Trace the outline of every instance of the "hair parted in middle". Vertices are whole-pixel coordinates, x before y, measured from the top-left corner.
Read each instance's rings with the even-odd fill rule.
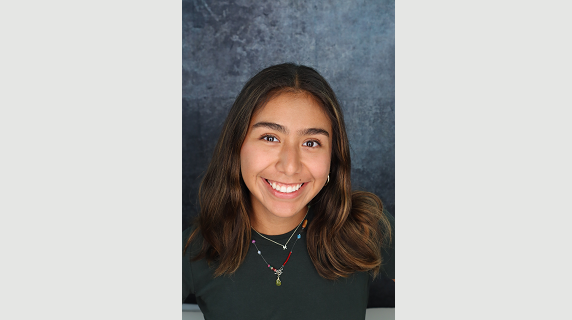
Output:
[[[251,238],[251,227],[249,213],[252,209],[249,191],[241,177],[240,151],[248,131],[252,115],[274,97],[284,92],[301,93],[305,92],[311,94],[324,110],[331,121],[332,133],[332,149],[330,169],[330,180],[310,203],[314,217],[308,226],[306,243],[309,255],[319,274],[326,279],[345,277],[355,272],[370,271],[375,277],[381,264],[381,247],[391,241],[391,225],[383,213],[381,200],[372,193],[360,191],[352,192],[350,177],[351,165],[349,144],[341,109],[333,91],[325,79],[314,68],[288,63],[268,67],[261,71],[247,82],[233,104],[225,121],[211,160],[199,189],[200,212],[195,223],[196,227],[187,241],[185,251],[192,240],[200,234],[203,239],[200,251],[195,255],[194,260],[204,259],[217,264],[215,275],[231,274],[236,271],[247,255]]]

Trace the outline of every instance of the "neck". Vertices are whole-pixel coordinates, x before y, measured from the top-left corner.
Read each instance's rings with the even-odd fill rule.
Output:
[[[290,217],[279,217],[267,212],[267,210],[262,211],[258,210],[254,210],[254,211],[250,218],[252,227],[257,231],[263,234],[270,235],[280,235],[291,231],[297,227],[303,220],[308,210],[307,205]]]

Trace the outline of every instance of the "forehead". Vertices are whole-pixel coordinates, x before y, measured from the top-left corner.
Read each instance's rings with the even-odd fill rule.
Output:
[[[263,106],[253,114],[250,124],[250,126],[261,121],[277,123],[292,128],[302,128],[321,127],[331,132],[331,125],[329,117],[319,102],[310,94],[306,92],[301,92],[295,93],[289,92],[285,92],[277,95],[272,98]]]

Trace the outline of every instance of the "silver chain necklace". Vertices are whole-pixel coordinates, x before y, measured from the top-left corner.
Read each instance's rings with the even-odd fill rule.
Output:
[[[293,232],[292,234],[286,243],[283,245],[273,240],[268,238],[261,234],[256,230],[255,231],[254,227],[251,227],[257,234],[263,238],[276,244],[280,246],[285,250],[287,249],[287,245],[290,240],[305,219],[309,211],[309,207],[310,207],[309,205],[306,214],[302,220]]]

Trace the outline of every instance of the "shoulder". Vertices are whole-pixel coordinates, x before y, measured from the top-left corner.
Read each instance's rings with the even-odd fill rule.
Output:
[[[183,255],[182,260],[182,294],[183,292],[182,301],[184,302],[190,294],[195,294],[195,276],[193,275],[196,262],[193,262],[193,257],[199,254],[202,243],[202,236],[194,224],[182,232],[182,251]],[[192,239],[189,241],[191,235],[193,235]]]
[[[194,256],[199,253],[202,243],[202,235],[199,230],[196,230],[197,228],[196,224],[193,223],[189,228],[185,229],[182,233],[182,246],[184,253],[184,255],[190,257]],[[190,237],[195,233],[193,237],[189,243]]]
[[[385,234],[383,238],[384,239],[381,252],[382,260],[382,268],[384,275],[390,279],[395,279],[395,219],[388,211],[384,209],[383,212],[385,219],[382,218],[383,222],[381,220],[380,223],[381,227]]]
[[[193,224],[182,232],[182,240],[183,248],[184,248],[189,238],[192,233],[196,228],[197,227]]]
[[[184,245],[186,241],[189,237],[192,232],[195,228],[195,227],[196,226],[192,225],[186,229],[182,232],[183,243]]]

